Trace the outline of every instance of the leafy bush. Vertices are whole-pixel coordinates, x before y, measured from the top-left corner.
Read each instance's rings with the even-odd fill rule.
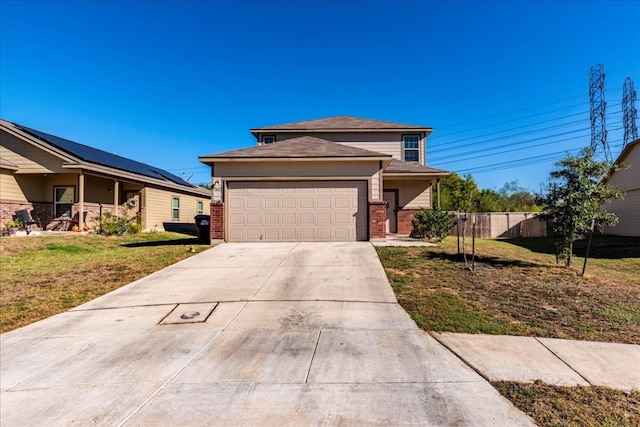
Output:
[[[418,238],[428,238],[436,241],[440,241],[448,235],[450,230],[455,224],[455,219],[446,212],[437,209],[435,210],[422,210],[416,213],[412,222],[413,229],[411,233],[411,237]]]
[[[126,213],[120,216],[115,215],[110,212],[105,212],[100,216],[93,219],[97,223],[96,227],[100,230],[99,232],[105,235],[130,234],[135,234],[143,230],[140,224],[140,215],[139,213],[132,217],[128,217]]]

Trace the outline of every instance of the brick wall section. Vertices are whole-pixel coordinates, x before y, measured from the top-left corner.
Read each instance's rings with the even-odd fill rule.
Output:
[[[210,212],[210,235],[212,240],[224,240],[224,202],[212,202]]]
[[[39,219],[44,230],[62,230],[64,226],[69,227],[68,223],[59,224],[59,221],[54,221],[54,208],[52,203],[44,202],[35,202],[31,203],[25,202],[0,202],[0,228],[4,228],[5,223],[14,219],[15,213],[18,210],[27,209],[32,217],[37,223]],[[94,228],[96,225],[94,218],[99,216],[100,210],[100,205],[96,203],[84,203],[84,209],[86,213],[86,225],[90,228]],[[102,212],[114,212],[114,205],[103,205]],[[75,215],[79,212],[79,204],[77,203],[72,206],[72,214]],[[39,228],[32,225],[32,229]]]
[[[387,202],[383,201],[373,201],[369,203],[369,239],[386,238],[386,212]]]
[[[397,225],[397,234],[402,235],[410,235],[412,230],[413,230],[412,221],[415,215],[420,209],[402,209],[397,212],[398,227]]]

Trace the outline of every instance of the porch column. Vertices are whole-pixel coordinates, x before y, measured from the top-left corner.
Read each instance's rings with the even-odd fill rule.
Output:
[[[436,188],[437,186],[437,203],[438,211],[441,207],[440,196],[440,179],[438,178],[436,182],[437,183]]]
[[[84,175],[82,171],[80,171],[79,176],[79,205],[78,224],[78,228],[81,232],[84,228],[84,210],[85,188],[85,179]]]
[[[114,196],[114,215],[117,216],[119,215],[119,203],[118,205],[119,197],[119,183],[116,179],[114,182],[114,188],[113,192]]]

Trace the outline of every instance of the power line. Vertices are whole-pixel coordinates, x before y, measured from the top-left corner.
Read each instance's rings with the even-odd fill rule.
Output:
[[[590,136],[587,134],[583,134],[585,135],[580,135],[569,138],[559,139],[558,141],[555,137],[560,135],[555,135],[547,137],[537,138],[538,139],[524,141],[512,144],[505,145],[502,147],[512,146],[520,144],[527,143],[534,141],[548,139],[552,137],[554,138],[552,141],[544,143],[538,144],[532,147],[521,147],[503,151],[476,156],[469,157],[465,158],[455,158],[455,160],[452,160],[448,163],[458,163],[458,162],[471,160],[503,154],[517,151],[521,151],[525,149],[535,148],[548,145],[555,144],[572,140],[580,139]],[[473,154],[482,152],[486,152],[488,150],[477,150],[466,154]],[[574,133],[574,131],[565,133],[565,134],[569,134]],[[583,131],[588,130],[588,128],[578,130]],[[437,159],[433,161],[443,160],[441,159]]]

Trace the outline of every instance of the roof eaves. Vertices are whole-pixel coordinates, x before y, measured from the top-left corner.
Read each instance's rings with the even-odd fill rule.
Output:
[[[109,176],[115,176],[129,181],[149,184],[164,188],[195,194],[206,196],[210,196],[210,191],[206,189],[193,184],[189,186],[176,183],[166,180],[149,177],[145,175],[137,174],[101,165],[88,163],[66,163],[61,166],[65,169],[80,169],[94,172]]]

